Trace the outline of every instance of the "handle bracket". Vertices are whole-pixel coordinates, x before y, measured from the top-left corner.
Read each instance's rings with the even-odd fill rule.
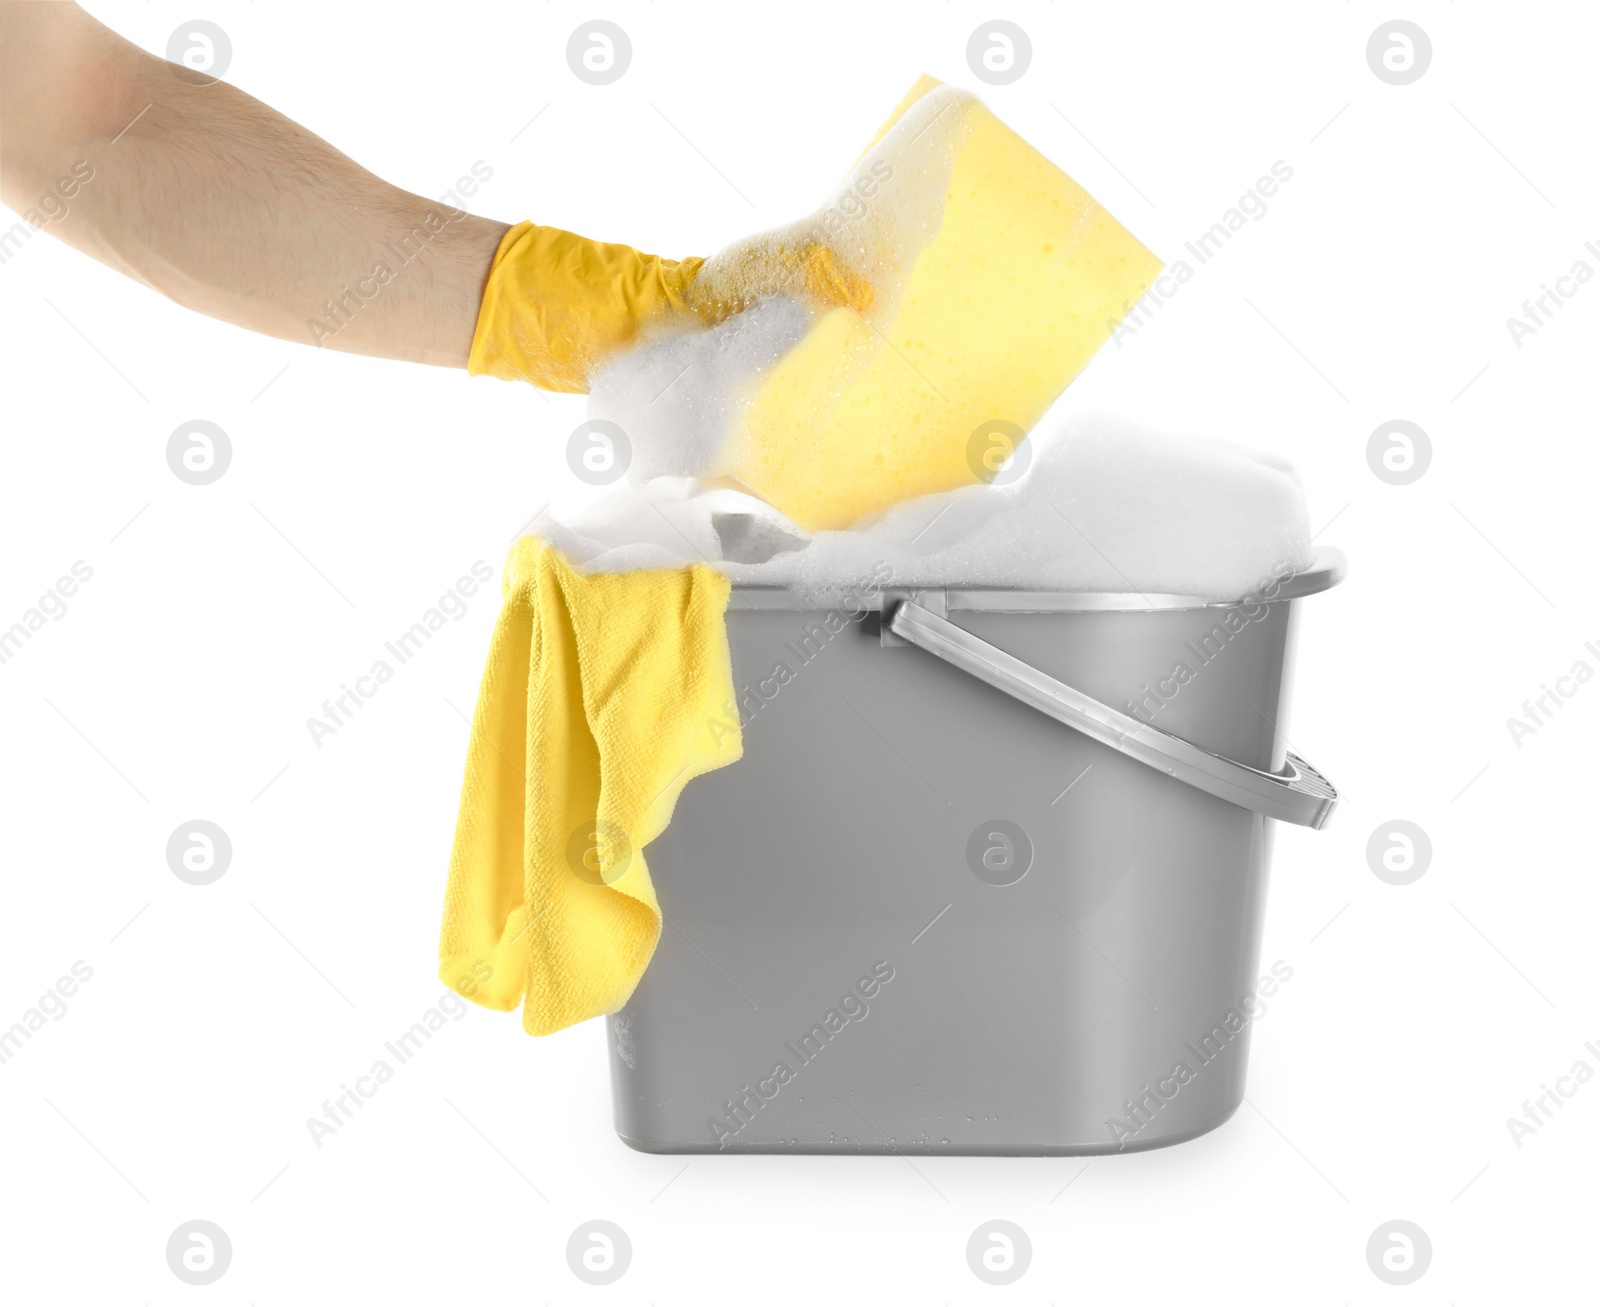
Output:
[[[1024,662],[908,598],[896,603],[885,624],[893,635],[932,654],[1056,720],[1140,762],[1227,802],[1293,824],[1322,829],[1338,804],[1337,790],[1319,771],[1291,752],[1282,772],[1269,773],[1211,752],[1126,714]]]

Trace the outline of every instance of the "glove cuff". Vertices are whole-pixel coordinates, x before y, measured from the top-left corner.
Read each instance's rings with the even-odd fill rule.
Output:
[[[546,390],[585,394],[593,370],[619,349],[632,342],[646,325],[674,313],[687,313],[686,292],[703,261],[697,258],[675,261],[641,253],[629,246],[596,242],[559,229],[524,222],[510,229],[501,241],[487,279],[468,363],[469,374],[527,381]]]

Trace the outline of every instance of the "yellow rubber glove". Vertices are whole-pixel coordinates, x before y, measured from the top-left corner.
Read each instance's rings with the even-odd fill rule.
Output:
[[[756,237],[720,255],[708,273],[701,257],[675,261],[641,253],[626,245],[595,242],[565,231],[524,222],[510,229],[499,246],[485,286],[468,365],[469,373],[524,381],[552,391],[587,393],[590,374],[652,323],[676,317],[712,326],[765,296],[778,293],[801,294],[825,306],[868,307],[873,288],[841,264],[827,247],[808,239],[796,242],[777,237]]]

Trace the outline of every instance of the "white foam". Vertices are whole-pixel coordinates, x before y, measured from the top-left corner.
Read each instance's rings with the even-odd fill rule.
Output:
[[[909,501],[849,530],[807,534],[766,503],[737,489],[674,476],[623,487],[545,535],[581,569],[618,571],[708,562],[739,583],[790,586],[817,604],[888,574],[894,586],[980,587],[1179,594],[1226,601],[1259,592],[1265,578],[1308,568],[1313,558],[1305,496],[1289,463],[1218,439],[1165,435],[1113,416],[1086,415],[1030,440],[1031,466],[1011,484],[974,485]]]
[[[794,297],[773,297],[711,329],[672,333],[620,356],[591,376],[588,417],[614,422],[628,434],[633,453],[627,473],[635,485],[658,476],[716,475],[724,470],[718,464],[732,424],[735,399],[745,382],[780,359],[807,332],[814,313]]]

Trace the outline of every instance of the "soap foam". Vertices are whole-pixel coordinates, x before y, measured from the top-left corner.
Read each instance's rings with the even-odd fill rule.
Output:
[[[545,535],[584,571],[621,571],[707,562],[740,584],[785,586],[816,607],[888,575],[893,586],[972,587],[1183,595],[1221,602],[1258,592],[1265,578],[1303,571],[1313,560],[1306,503],[1298,478],[1287,461],[1224,441],[1162,434],[1116,417],[1088,414],[1031,441],[1032,464],[1010,484],[975,485],[907,501],[849,530],[807,533],[763,501],[733,488],[670,476],[617,490],[568,522],[554,524]]]
[[[658,476],[718,475],[726,470],[721,457],[733,419],[733,408],[744,384],[782,357],[808,330],[814,314],[803,302],[787,296],[774,296],[708,330],[672,333],[622,355],[591,377],[588,416],[614,422],[628,433],[633,451],[627,477],[637,484]]]

